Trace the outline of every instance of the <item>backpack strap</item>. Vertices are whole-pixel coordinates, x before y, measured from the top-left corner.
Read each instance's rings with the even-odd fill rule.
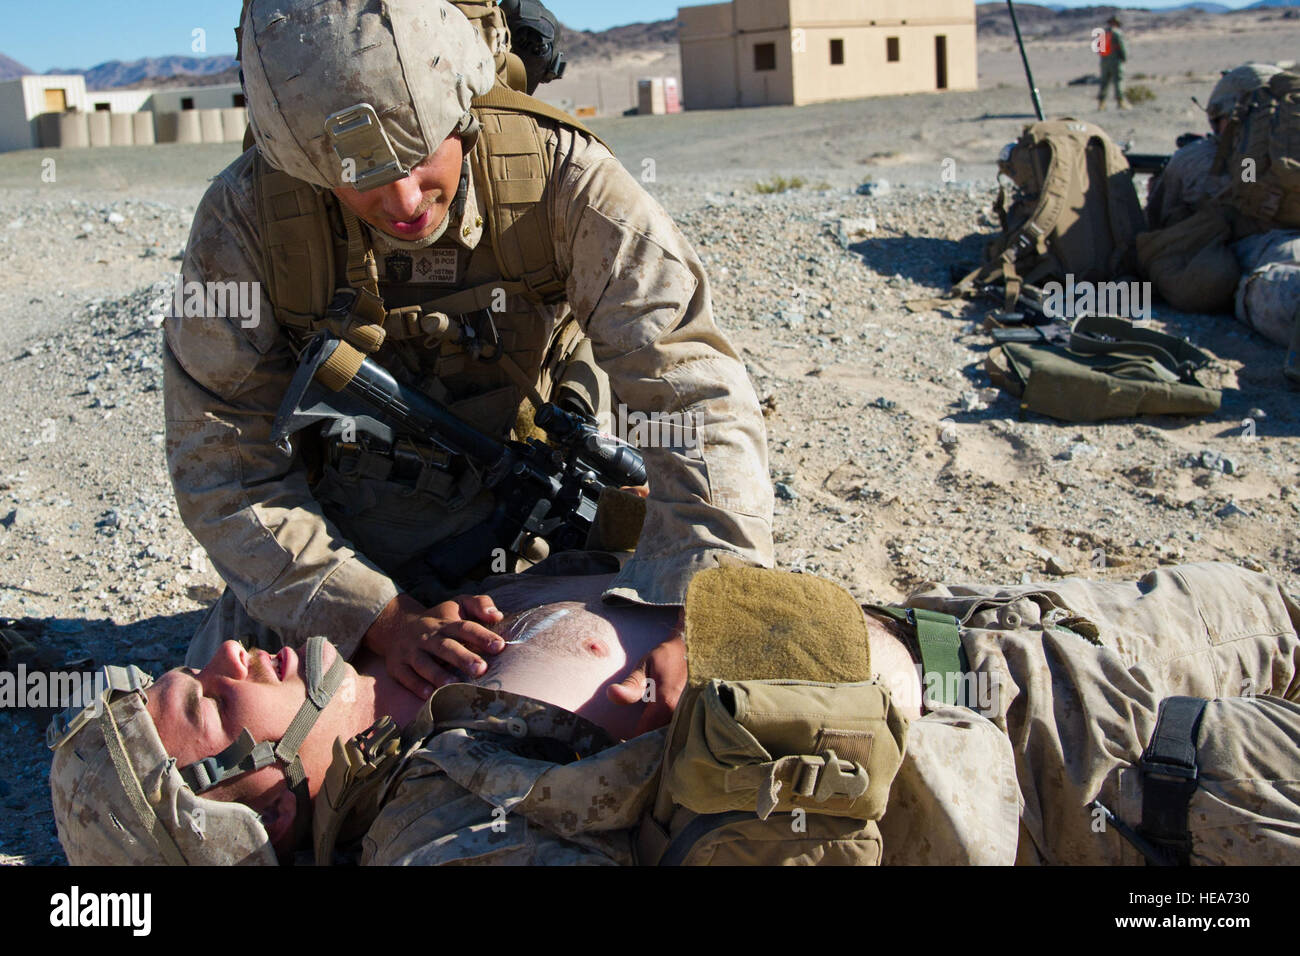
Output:
[[[1197,740],[1201,719],[1208,702],[1204,698],[1170,697],[1161,702],[1152,738],[1138,761],[1143,783],[1142,823],[1138,832],[1167,853],[1170,862],[1185,867],[1190,861],[1192,842],[1188,827],[1189,802],[1198,785]]]
[[[1087,316],[1079,319],[1072,328],[1068,348],[1072,351],[1089,355],[1122,354],[1151,357],[1180,380],[1194,385],[1194,373],[1211,362],[1210,356],[1196,347],[1189,341],[1150,329],[1135,326],[1127,321],[1107,316]]]
[[[488,233],[500,272],[506,280],[522,283],[527,295],[551,305],[565,298],[565,284],[556,267],[550,217],[542,201],[554,161],[545,141],[545,131],[536,120],[546,119],[600,140],[577,119],[532,97],[499,84],[473,102],[473,110],[482,128],[477,147],[471,155],[477,184],[483,194],[488,220]]]
[[[253,160],[254,200],[262,243],[262,278],[277,321],[283,326],[296,329],[306,328],[325,312],[333,295],[335,280],[335,257],[329,217],[323,194],[310,185],[270,166],[257,152]]]
[[[924,673],[923,685],[931,681],[930,674],[942,677],[936,688],[943,703],[950,706],[968,706],[958,688],[965,685],[959,678],[970,670],[960,638],[960,620],[953,616],[925,609],[895,606],[865,605],[866,609],[884,615],[904,627],[914,636],[918,646]]]

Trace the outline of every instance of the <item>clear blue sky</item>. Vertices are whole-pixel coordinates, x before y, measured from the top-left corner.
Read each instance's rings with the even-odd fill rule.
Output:
[[[233,31],[241,8],[240,0],[0,0],[0,16],[6,27],[0,38],[0,52],[41,73],[52,68],[87,68],[108,60],[191,53],[193,29],[205,29],[207,54],[234,53]],[[675,16],[678,6],[699,5],[689,0],[639,0],[633,4],[622,0],[552,0],[547,4],[567,25],[583,29],[601,29],[630,22],[659,20]],[[1178,5],[1181,0],[1118,4],[1122,6],[1168,7]],[[1242,7],[1250,0],[1225,0],[1227,6]],[[1066,1],[1065,6],[1085,6],[1084,0]]]

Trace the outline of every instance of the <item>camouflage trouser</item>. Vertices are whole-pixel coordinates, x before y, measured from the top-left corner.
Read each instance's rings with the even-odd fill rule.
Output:
[[[1011,588],[926,586],[906,603],[954,614],[966,621],[963,642],[979,696],[976,706],[1010,736],[1023,803],[1018,861],[1032,863],[1111,864],[1142,862],[1142,857],[1090,805],[1098,799],[1132,826],[1141,821],[1142,785],[1136,764],[1153,731],[1161,700],[1178,695],[1210,698],[1196,741],[1202,781],[1191,801],[1189,819],[1195,863],[1300,863],[1300,698],[1300,606],[1270,578],[1228,565],[1209,564],[1159,569],[1135,584],[1073,580]]]
[[[1123,103],[1124,99],[1123,87],[1124,73],[1124,66],[1122,62],[1117,60],[1103,59],[1101,63],[1100,75],[1101,81],[1098,97],[1099,103],[1104,103],[1110,86],[1114,86],[1116,102]]]
[[[1242,239],[1234,247],[1244,275],[1237,289],[1235,313],[1238,319],[1272,342],[1288,349],[1285,367],[1287,375],[1300,384],[1300,256],[1300,232],[1276,230]]]

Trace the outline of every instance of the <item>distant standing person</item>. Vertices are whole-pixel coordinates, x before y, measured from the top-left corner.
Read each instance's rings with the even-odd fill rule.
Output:
[[[1107,27],[1099,36],[1098,51],[1100,58],[1101,85],[1098,100],[1098,110],[1104,110],[1108,90],[1113,83],[1117,107],[1121,110],[1126,109],[1123,93],[1123,81],[1124,67],[1127,57],[1127,50],[1119,18],[1113,15],[1107,22]]]

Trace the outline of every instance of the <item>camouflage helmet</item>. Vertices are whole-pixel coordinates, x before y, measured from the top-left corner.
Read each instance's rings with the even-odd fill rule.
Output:
[[[1212,121],[1222,118],[1230,114],[1240,98],[1268,85],[1272,76],[1282,71],[1275,66],[1258,63],[1248,63],[1224,74],[1216,85],[1208,102],[1207,111],[1208,117]]]
[[[489,91],[495,83],[496,64],[480,33],[448,0],[246,0],[239,33],[240,57],[249,122],[259,151],[271,165],[298,179],[325,188],[351,186],[363,191],[403,179],[454,131],[472,132],[471,99]]]
[[[135,667],[104,667],[100,693],[89,706],[57,716],[47,732],[47,741],[54,753],[50,774],[51,795],[58,836],[71,865],[228,864],[277,864],[268,833],[256,813],[244,805],[196,796],[166,751],[146,706],[146,691],[153,679]]]
[[[288,785],[298,801],[292,842],[300,843],[310,825],[311,811],[308,782],[299,751],[345,677],[346,661],[338,654],[328,670],[324,665],[325,637],[313,636],[302,649],[305,700],[277,743],[256,741],[246,727],[227,749],[182,768],[167,752],[146,705],[152,678],[135,667],[104,667],[95,698],[85,707],[72,706],[54,719],[47,731],[47,742],[54,755],[50,773],[52,803],[60,841],[72,865],[151,864],[275,864],[277,860],[270,837],[258,814],[240,803],[213,800],[200,795],[226,781],[277,763],[285,768]]]

